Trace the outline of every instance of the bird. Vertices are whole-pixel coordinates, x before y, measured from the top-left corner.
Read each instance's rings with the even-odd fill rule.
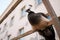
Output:
[[[26,12],[28,12],[28,19],[31,25],[36,25],[40,23],[41,21],[41,16],[44,16],[46,19],[47,17],[45,14],[41,13],[36,13],[32,11],[29,9],[27,9]]]
[[[55,40],[55,34],[54,30],[52,26],[52,24],[48,25],[49,23],[48,16],[41,12],[37,13],[34,13],[36,12],[29,10],[31,9],[27,9],[26,12],[28,12],[28,20],[32,26],[32,28],[38,30],[39,34],[43,36],[43,38],[44,36],[46,40]]]

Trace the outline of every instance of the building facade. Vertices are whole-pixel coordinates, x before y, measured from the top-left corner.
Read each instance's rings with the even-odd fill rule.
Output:
[[[42,0],[13,0],[12,2],[2,16],[0,17],[1,23],[0,23],[0,40],[11,40],[12,38],[17,37],[17,36],[26,32],[30,30],[32,30],[32,26],[30,24],[28,20],[27,15],[29,14],[27,12],[25,12],[27,8],[28,9],[30,7],[29,5],[32,5],[31,10],[37,13],[37,12],[42,12],[47,14],[48,13],[43,3],[42,3]],[[44,40],[42,39],[43,37],[40,36],[38,32],[36,32],[30,35],[29,35],[18,40],[40,40],[41,39],[41,40]],[[60,0],[50,0],[51,3],[52,3],[53,8],[54,8],[55,12],[56,12],[57,16],[60,16],[60,12],[59,12],[60,9],[59,7],[60,7],[60,4],[59,4],[60,3]],[[59,40],[59,38],[58,36],[56,30],[55,31],[56,32],[56,40]],[[55,29],[55,28],[54,28]]]

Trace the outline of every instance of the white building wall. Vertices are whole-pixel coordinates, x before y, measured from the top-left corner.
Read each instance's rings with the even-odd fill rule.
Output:
[[[37,4],[36,5],[34,0],[23,0],[9,15],[0,25],[1,30],[0,30],[0,39],[7,40],[6,36],[7,36],[11,34],[10,40],[11,38],[13,38],[15,37],[18,36],[18,33],[20,28],[24,27],[24,32],[26,32],[32,29],[31,25],[29,23],[27,18],[27,15],[28,13],[26,14],[26,16],[25,16],[21,18],[21,8],[23,8],[25,6],[27,7],[25,9],[28,9],[30,7],[28,6],[30,4],[33,6],[31,9],[32,11],[34,11],[34,12],[43,12],[43,13],[47,13],[47,12],[42,2],[40,5],[37,6]],[[31,39],[34,39],[35,37],[37,37],[37,35],[36,34],[38,34],[38,38],[39,38],[38,40],[42,37],[39,36],[38,32],[36,32],[32,34],[25,37],[24,37],[24,40],[31,40]],[[59,9],[60,10],[59,8],[60,6],[56,6],[58,4],[59,5],[59,0],[58,1],[56,0],[55,1],[51,0],[53,6],[54,5],[54,7],[53,7],[55,9],[56,13],[58,13],[60,15]],[[14,19],[13,19],[13,25],[12,26],[10,26],[10,22],[12,17],[14,16]],[[4,24],[7,23],[7,27],[6,27],[6,30],[3,33],[1,33],[3,30],[4,29]],[[7,35],[5,35],[7,33]],[[57,2],[55,3],[55,2]],[[57,9],[58,8],[58,9]],[[58,10],[58,11],[57,11]],[[5,37],[5,38],[4,37]],[[37,39],[36,40],[37,40]]]

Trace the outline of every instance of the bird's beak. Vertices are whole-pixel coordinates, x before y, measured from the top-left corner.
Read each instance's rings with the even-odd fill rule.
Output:
[[[29,7],[26,11],[26,12],[30,12],[32,10],[30,10],[32,6],[33,5],[29,5]]]
[[[30,9],[27,9],[26,12],[30,12]]]

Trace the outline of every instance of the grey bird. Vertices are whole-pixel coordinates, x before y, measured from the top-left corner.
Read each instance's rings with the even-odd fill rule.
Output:
[[[32,26],[32,28],[37,30],[41,36],[42,34],[43,38],[44,36],[46,40],[55,40],[55,34],[52,24],[48,25],[49,24],[48,17],[48,16],[43,13],[36,13],[32,11],[29,9],[27,9],[26,12],[28,12],[28,20]]]

